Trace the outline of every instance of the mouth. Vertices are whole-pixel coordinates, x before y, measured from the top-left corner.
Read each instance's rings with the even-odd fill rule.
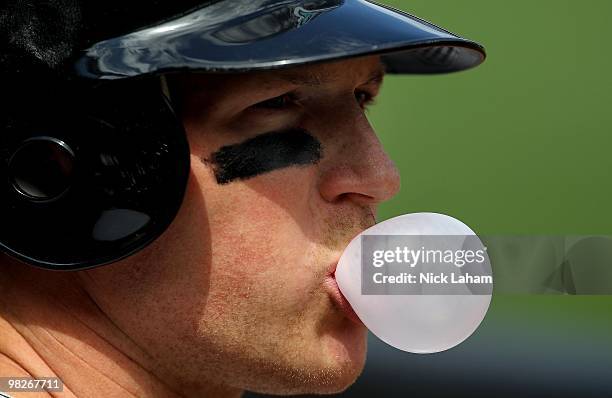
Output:
[[[327,291],[332,301],[338,310],[343,313],[345,317],[352,321],[357,325],[364,326],[362,322],[340,290],[335,278],[335,273],[337,262],[333,264],[325,278],[325,282],[324,283]]]

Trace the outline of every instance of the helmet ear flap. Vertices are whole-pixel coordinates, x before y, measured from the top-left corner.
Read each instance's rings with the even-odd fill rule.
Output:
[[[49,269],[76,270],[114,262],[145,247],[165,230],[180,208],[189,172],[189,149],[182,125],[177,119],[156,77],[84,86],[65,82],[57,85],[48,82],[33,93],[36,85],[28,84],[21,88],[29,94],[18,94],[0,117],[4,130],[0,139],[0,212],[3,222],[0,226],[0,246],[8,253],[30,264]]]

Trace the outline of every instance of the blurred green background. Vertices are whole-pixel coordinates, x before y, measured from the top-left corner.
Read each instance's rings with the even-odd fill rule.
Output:
[[[610,173],[612,166],[610,126],[612,122],[612,2],[605,0],[574,1],[562,0],[519,1],[451,0],[385,1],[385,3],[431,21],[459,34],[484,44],[488,57],[484,64],[470,71],[441,76],[388,76],[377,104],[370,112],[370,119],[379,133],[386,148],[401,170],[403,187],[399,195],[382,208],[381,216],[386,217],[412,211],[436,211],[450,214],[462,220],[482,234],[503,233],[536,234],[542,233],[575,234],[612,233],[612,219],[608,210],[612,201],[612,187]]]
[[[612,234],[612,177],[612,136],[609,129],[612,124],[612,0],[571,0],[510,1],[468,0],[414,0],[384,2],[484,44],[489,55],[485,63],[476,69],[443,76],[387,76],[379,97],[368,116],[402,175],[402,192],[380,209],[380,219],[412,212],[442,212],[462,220],[479,234],[564,235]],[[480,328],[461,345],[442,353],[427,355],[408,354],[392,349],[371,335],[367,364],[363,375],[342,397],[433,397],[460,396],[483,397],[612,397],[612,296],[518,295],[495,295],[488,313]]]
[[[440,212],[459,218],[480,234],[612,234],[612,155],[612,108],[612,1],[601,0],[579,1],[560,0],[520,1],[451,0],[384,1],[484,45],[489,56],[483,65],[470,71],[441,76],[388,76],[376,105],[369,112],[370,119],[402,174],[402,189],[398,196],[380,208],[381,219],[409,212],[427,211]],[[396,372],[414,380],[412,392],[444,396],[449,392],[496,396],[505,393],[531,397],[554,392],[558,396],[612,396],[612,296],[496,295],[480,329],[462,345],[447,352],[427,357],[415,355],[397,361],[405,370]],[[365,375],[368,383],[384,383],[383,373],[370,368],[376,365],[369,360]],[[345,394],[382,391],[365,385],[364,379]],[[448,390],[436,382],[455,380],[456,389]],[[385,355],[371,351],[379,366],[385,366]],[[373,338],[370,346],[379,351],[387,349]],[[408,390],[399,388],[387,392],[401,397]]]

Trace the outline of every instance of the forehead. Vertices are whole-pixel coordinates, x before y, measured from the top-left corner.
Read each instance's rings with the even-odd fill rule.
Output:
[[[236,74],[216,74],[196,73],[182,74],[177,76],[183,88],[191,91],[203,88],[217,88],[226,87],[230,89],[237,89],[241,87],[246,89],[259,90],[275,86],[298,86],[302,85],[311,86],[317,86],[346,83],[351,84],[381,83],[384,73],[384,67],[379,56],[367,56],[331,62],[287,68]]]
[[[384,67],[379,56],[369,56],[313,65],[309,65],[293,68],[260,73],[261,77],[268,80],[282,80],[291,82],[296,84],[311,85],[318,85],[343,80],[353,80],[357,81],[377,75],[382,77],[384,73]]]

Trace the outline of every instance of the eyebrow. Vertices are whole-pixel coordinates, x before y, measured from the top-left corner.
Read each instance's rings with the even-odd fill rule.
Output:
[[[332,76],[319,73],[315,73],[310,71],[304,72],[285,71],[275,76],[279,80],[284,81],[296,85],[315,86],[319,86],[325,83],[332,81]],[[373,83],[377,84],[381,84],[385,75],[384,66],[381,64],[379,68],[371,72],[367,79],[363,84],[369,84]]]

